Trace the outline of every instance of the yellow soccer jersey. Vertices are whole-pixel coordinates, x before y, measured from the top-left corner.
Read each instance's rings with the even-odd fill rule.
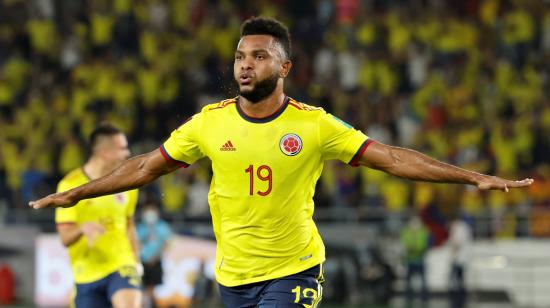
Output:
[[[97,238],[91,247],[88,244],[87,240],[83,235],[79,240],[68,247],[68,251],[75,281],[77,283],[89,283],[100,279],[127,265],[135,265],[135,259],[131,244],[127,236],[127,218],[133,216],[136,206],[138,193],[137,189],[126,192],[83,200],[73,207],[56,209],[56,224],[73,223],[80,225],[86,222],[98,222],[106,229],[105,233]],[[90,180],[81,168],[68,173],[61,181],[58,186],[58,192],[65,191],[86,183]]]
[[[271,116],[261,119],[248,117],[239,107],[237,99],[231,99],[207,106],[173,132],[160,149],[166,159],[178,161],[185,166],[205,156],[211,158],[213,173],[209,196],[209,202],[217,244],[216,267],[216,277],[219,283],[225,286],[235,286],[282,277],[300,272],[325,261],[324,245],[312,218],[314,210],[313,198],[315,185],[322,171],[325,160],[338,159],[344,162],[354,164],[370,142],[368,137],[321,109],[309,106],[287,98],[282,107]]]

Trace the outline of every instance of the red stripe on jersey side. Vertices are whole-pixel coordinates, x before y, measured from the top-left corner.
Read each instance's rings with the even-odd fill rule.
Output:
[[[159,147],[159,149],[162,155],[165,159],[167,161],[170,163],[175,164],[180,167],[186,168],[189,167],[189,164],[177,160],[171,157],[165,149],[163,144],[161,147]]]
[[[359,166],[358,162],[360,158],[363,154],[367,148],[373,141],[370,138],[364,141],[364,142],[356,153],[353,157],[351,161],[348,163],[352,166],[355,167]]]

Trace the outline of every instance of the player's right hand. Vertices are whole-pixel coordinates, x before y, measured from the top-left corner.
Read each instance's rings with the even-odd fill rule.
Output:
[[[534,179],[528,178],[521,180],[515,180],[517,181],[503,179],[499,177],[493,176],[489,176],[485,175],[477,182],[477,187],[481,190],[500,190],[505,192],[509,192],[509,189],[514,188],[520,188],[529,186],[534,183]]]
[[[35,209],[65,207],[64,208],[75,206],[74,205],[77,203],[73,203],[68,197],[66,193],[57,193],[55,194],[51,194],[41,199],[29,202],[28,206]]]

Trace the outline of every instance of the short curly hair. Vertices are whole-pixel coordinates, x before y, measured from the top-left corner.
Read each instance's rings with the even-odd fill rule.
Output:
[[[275,38],[278,43],[282,45],[285,55],[286,59],[290,59],[291,55],[291,40],[289,32],[287,27],[282,23],[277,20],[272,18],[262,17],[251,17],[244,22],[241,27],[241,37],[248,35],[269,35]]]

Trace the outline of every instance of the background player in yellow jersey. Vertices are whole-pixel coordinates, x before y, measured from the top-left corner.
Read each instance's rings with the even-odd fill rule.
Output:
[[[337,159],[346,163],[378,169],[403,178],[426,181],[469,184],[482,189],[496,189],[507,191],[511,188],[529,186],[533,180],[512,181],[465,170],[433,159],[413,150],[389,146],[374,141],[321,109],[297,102],[284,94],[283,83],[292,66],[290,59],[290,40],[287,28],[275,19],[251,18],[243,24],[234,62],[234,76],[239,86],[239,96],[206,107],[173,132],[169,139],[158,150],[129,159],[111,174],[64,193],[54,194],[30,203],[33,208],[58,207],[69,207],[80,200],[139,187],[182,166],[186,166],[205,156],[211,158],[213,173],[209,199],[217,247],[216,276],[224,304],[228,307],[315,307],[321,298],[322,263],[325,259],[324,247],[313,220],[313,198],[315,184],[320,175],[325,160]]]
[[[137,269],[139,262],[138,244],[134,222],[134,213],[137,201],[137,189],[80,201],[74,207],[56,209],[56,219],[57,229],[63,243],[68,249],[73,274],[76,285],[74,303],[77,308],[116,307],[141,307],[141,284]],[[58,191],[62,192],[84,184],[108,174],[129,157],[128,143],[124,134],[117,128],[109,124],[100,124],[92,133],[90,137],[91,157],[81,168],[71,171],[59,182]]]

